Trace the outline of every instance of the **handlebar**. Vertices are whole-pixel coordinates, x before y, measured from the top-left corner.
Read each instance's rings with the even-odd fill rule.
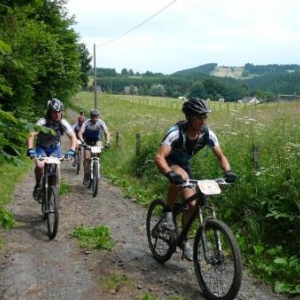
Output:
[[[37,156],[33,159],[41,161],[45,161],[47,163],[57,163],[57,161],[61,162],[62,161],[69,160],[65,157],[61,157],[51,156],[47,157],[49,156]]]
[[[188,180],[184,180],[183,183],[178,186],[178,187],[183,188],[191,188],[197,186],[199,182],[204,181],[209,181],[205,179],[201,180],[191,179],[186,179]],[[233,183],[230,183],[226,182],[225,178],[219,177],[221,178],[209,179],[210,181],[214,181],[220,186],[230,185]]]

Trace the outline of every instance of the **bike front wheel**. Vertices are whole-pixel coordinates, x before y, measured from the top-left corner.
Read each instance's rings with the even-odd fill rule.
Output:
[[[45,204],[46,210],[47,221],[48,235],[51,240],[52,239],[56,236],[58,228],[59,216],[59,191],[57,187],[52,185],[49,189],[48,195],[48,199],[46,201],[46,206]]]
[[[164,262],[170,259],[172,255],[176,249],[175,233],[163,229],[161,225],[162,222],[163,210],[165,208],[165,204],[164,200],[160,199],[155,199],[150,205],[147,213],[146,226],[148,243],[152,254],[155,260],[159,262]]]
[[[99,175],[99,163],[96,161],[94,161],[93,164],[93,172],[92,187],[93,197],[97,197],[96,196],[98,192]]]
[[[194,267],[198,282],[206,297],[211,300],[233,300],[237,295],[241,286],[242,272],[242,263],[240,251],[234,235],[228,226],[223,221],[212,219],[206,221],[204,226],[199,229],[196,235],[194,243]]]

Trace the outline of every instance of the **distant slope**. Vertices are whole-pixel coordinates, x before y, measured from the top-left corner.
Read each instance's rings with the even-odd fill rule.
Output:
[[[210,75],[210,73],[214,71],[214,70],[217,66],[217,63],[210,63],[203,65],[193,68],[178,71],[172,74],[172,75],[179,76],[192,76],[196,74],[205,74]]]
[[[198,66],[198,67],[177,71],[171,75],[184,76],[188,76],[196,78],[207,75],[225,78],[244,79],[249,79],[254,77],[261,76],[276,74],[283,74],[292,73],[296,71],[300,71],[300,65],[295,64],[283,65],[274,64],[264,65],[255,65],[248,63],[243,66],[235,67],[237,66],[218,66],[217,63],[209,63],[207,64]]]
[[[227,67],[221,66],[223,67],[218,67],[213,70],[210,74],[210,75],[218,77],[229,77],[237,79],[245,78],[242,76],[244,69],[244,67]]]

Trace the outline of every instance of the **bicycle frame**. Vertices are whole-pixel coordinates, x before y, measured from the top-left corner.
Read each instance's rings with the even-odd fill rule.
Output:
[[[186,238],[189,231],[196,218],[199,217],[199,227],[203,229],[205,228],[207,218],[203,218],[203,211],[206,210],[209,212],[209,219],[216,219],[216,213],[215,208],[211,205],[206,204],[206,200],[209,195],[215,195],[221,192],[220,188],[216,189],[216,182],[212,180],[204,180],[200,181],[194,180],[188,180],[180,187],[183,188],[196,187],[196,193],[190,197],[184,200],[179,203],[174,203],[173,209],[174,223],[176,224],[177,217],[191,201],[197,201],[193,212],[191,216],[185,225],[179,233],[178,233],[176,228],[176,241],[177,245],[181,245]],[[208,260],[207,252],[207,248],[204,230],[202,230],[202,235],[204,247],[204,255],[206,260]],[[210,186],[210,191],[202,191],[200,185],[202,182],[202,188],[205,189],[205,184],[212,184],[214,187]],[[217,232],[216,241],[218,246],[218,250],[221,250],[220,238]]]
[[[46,162],[45,163],[42,181],[42,192],[45,199],[48,199],[48,196],[49,186],[55,186],[59,187],[59,176],[57,173],[57,166],[61,164],[60,163],[62,159],[57,157],[53,157],[49,156],[51,157],[40,157],[36,159]]]
[[[93,179],[93,170],[94,164],[93,164],[96,160],[97,164],[98,170],[98,175],[100,171],[100,161],[101,147],[99,146],[91,146],[89,150],[90,150],[91,154],[90,171],[90,177],[92,181]]]

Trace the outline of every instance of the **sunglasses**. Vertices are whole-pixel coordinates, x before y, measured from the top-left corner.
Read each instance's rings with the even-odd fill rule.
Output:
[[[203,120],[207,119],[207,115],[193,115],[190,117],[194,120]]]

